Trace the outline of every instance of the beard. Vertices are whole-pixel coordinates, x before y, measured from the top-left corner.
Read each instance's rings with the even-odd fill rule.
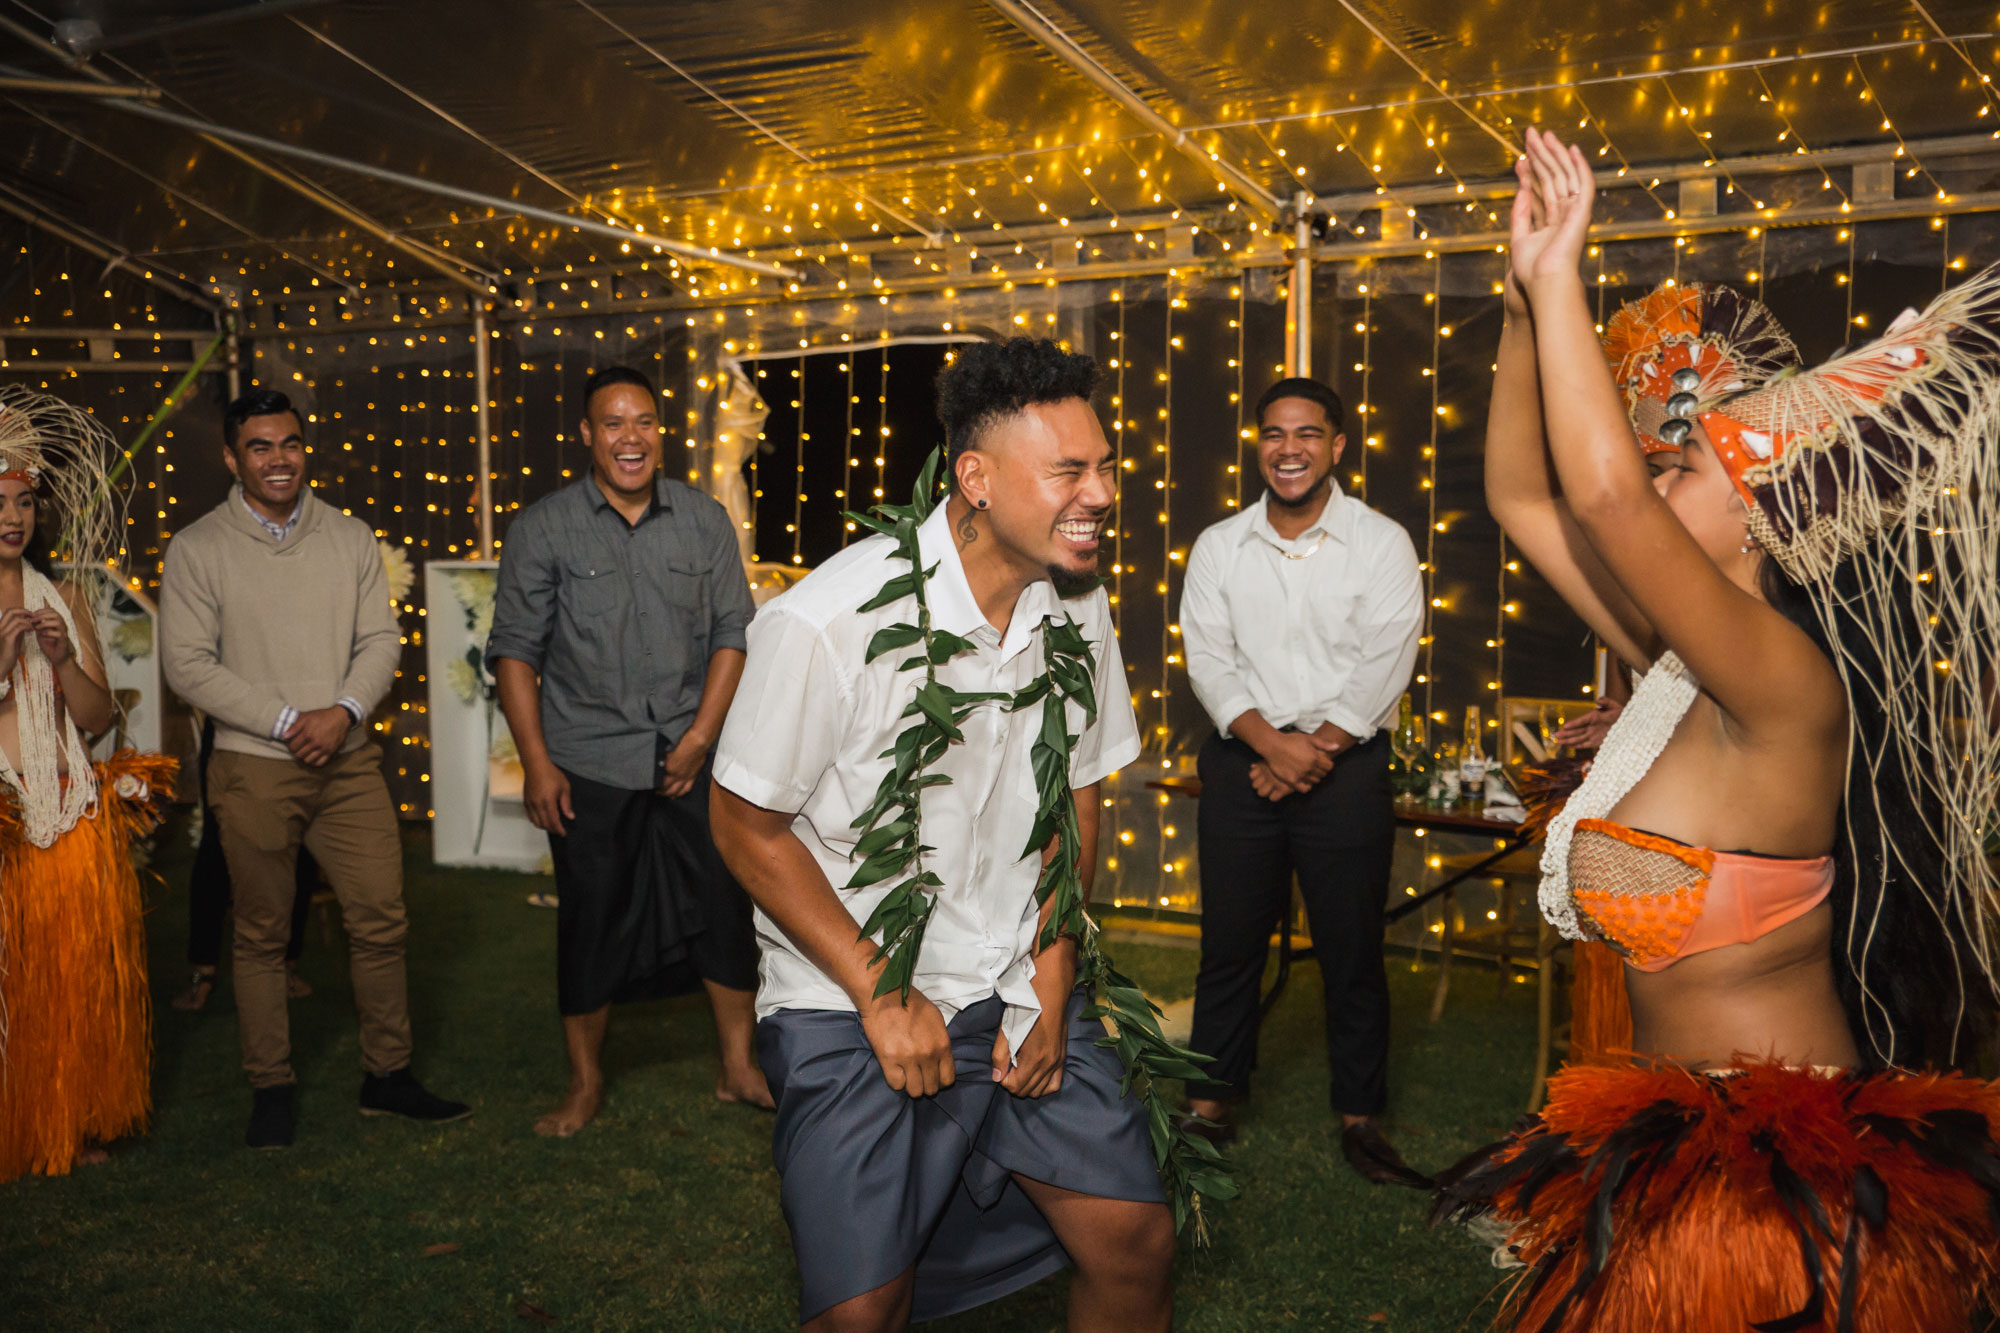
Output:
[[[1294,499],[1288,499],[1267,485],[1266,496],[1270,502],[1280,507],[1290,509],[1299,509],[1307,507],[1323,499],[1330,489],[1331,467],[1310,488]]]
[[[1079,569],[1051,563],[1046,568],[1051,583],[1060,598],[1069,599],[1081,596],[1098,588],[1103,581],[1094,559],[1088,569]]]

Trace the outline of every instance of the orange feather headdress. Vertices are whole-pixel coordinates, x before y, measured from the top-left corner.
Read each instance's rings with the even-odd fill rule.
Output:
[[[1648,453],[1678,451],[1698,410],[1723,398],[1757,386],[1800,357],[1791,339],[1765,305],[1724,285],[1704,283],[1680,285],[1670,281],[1620,308],[1604,329],[1603,346],[1643,449]]]

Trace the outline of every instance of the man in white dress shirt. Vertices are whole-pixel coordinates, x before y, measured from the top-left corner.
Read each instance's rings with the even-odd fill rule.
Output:
[[[801,1322],[813,1330],[894,1329],[991,1301],[1073,1262],[1072,1328],[1168,1329],[1174,1236],[1139,1102],[1120,1091],[1121,1067],[1075,989],[1075,942],[1063,938],[1037,951],[1039,852],[1022,855],[1039,803],[1031,754],[1042,711],[985,702],[960,724],[965,735],[925,772],[950,777],[922,794],[923,867],[941,879],[906,1004],[897,990],[877,998],[876,941],[860,931],[889,884],[853,889],[858,817],[871,806],[922,673],[901,670],[901,650],[868,661],[869,642],[883,627],[915,620],[913,596],[867,606],[906,565],[890,537],[877,536],[848,548],[761,610],[750,626],[747,666],[718,747],[711,809],[717,846],[755,903],[760,958],[758,1054],[779,1105],[773,1148],[801,1277]],[[1096,365],[1043,340],[966,347],[938,381],[953,489],[919,530],[930,625],[970,642],[936,670],[949,690],[1013,693],[1043,675],[1045,621],[1070,616],[1092,647],[1099,714],[1090,726],[1072,703],[1071,784],[1082,829],[1085,888],[1095,867],[1099,783],[1139,754],[1139,740],[1106,598],[1095,577],[1100,534],[1115,497],[1111,452],[1090,402]]]
[[[1187,1086],[1192,1110],[1215,1124],[1210,1137],[1229,1138],[1255,1062],[1261,980],[1270,936],[1288,907],[1295,874],[1323,976],[1332,1109],[1343,1118],[1343,1147],[1350,1163],[1371,1180],[1417,1183],[1374,1121],[1385,1107],[1389,1006],[1381,943],[1394,842],[1387,736],[1414,665],[1423,618],[1421,576],[1413,543],[1401,525],[1340,492],[1331,475],[1345,448],[1342,403],[1332,389],[1311,379],[1291,378],[1276,383],[1258,403],[1258,464],[1267,488],[1263,500],[1204,531],[1191,552],[1180,611],[1189,677],[1218,731],[1201,750],[1199,834],[1204,922],[1191,1047],[1213,1058],[1210,1081]]]

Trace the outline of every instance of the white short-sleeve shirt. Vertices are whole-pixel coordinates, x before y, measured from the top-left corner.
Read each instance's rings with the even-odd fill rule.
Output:
[[[912,597],[864,613],[858,609],[906,567],[891,538],[875,536],[848,548],[763,608],[750,625],[746,668],[717,747],[713,780],[750,803],[795,815],[792,826],[858,924],[865,921],[896,880],[849,892],[858,817],[871,804],[922,673],[896,669],[914,650],[896,650],[866,664],[866,647],[878,629],[915,620]],[[921,949],[913,984],[950,1020],[959,1010],[997,993],[1008,1005],[1002,1028],[1017,1051],[1041,1009],[1029,981],[1038,913],[1039,850],[1023,856],[1039,802],[1030,753],[1042,721],[1040,702],[1014,714],[1003,701],[979,705],[962,726],[964,735],[929,772],[948,775],[952,782],[925,790],[920,814],[925,866],[943,880]],[[1066,614],[1077,622],[1094,655],[1098,719],[1085,727],[1081,708],[1070,704],[1073,788],[1094,785],[1138,756],[1140,740],[1104,591],[1065,601],[1044,581],[1022,592],[1004,636],[985,619],[971,593],[941,505],[919,529],[924,563],[937,566],[925,589],[934,627],[966,637],[975,647],[937,668],[941,684],[965,692],[1016,691],[1044,674],[1043,622]],[[847,996],[759,909],[759,1017],[781,1009],[854,1010]]]
[[[1400,696],[1409,686],[1421,641],[1424,613],[1422,572],[1411,538],[1400,524],[1333,488],[1318,520],[1295,539],[1281,538],[1269,522],[1267,498],[1201,532],[1190,554],[1179,613],[1188,673],[1195,692],[1221,733],[1253,707],[1270,726],[1312,731],[1329,721],[1363,743],[1395,722]]]

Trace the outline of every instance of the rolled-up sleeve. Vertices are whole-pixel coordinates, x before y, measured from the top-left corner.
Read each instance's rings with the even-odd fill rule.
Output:
[[[1361,742],[1373,737],[1410,683],[1419,646],[1423,620],[1422,576],[1415,549],[1407,533],[1398,528],[1377,550],[1366,591],[1355,613],[1354,641],[1359,647],[1350,675],[1325,713],[1325,719]]]
[[[1100,782],[1139,757],[1142,746],[1117,637],[1109,627],[1108,616],[1103,641],[1094,645],[1095,671],[1093,686],[1098,708],[1096,720],[1084,728],[1072,750],[1070,781],[1072,789],[1081,789]]]
[[[531,510],[515,522],[504,543],[497,581],[492,627],[486,647],[487,659],[506,657],[524,662],[539,672],[542,668],[554,628],[557,584],[557,572],[552,548],[539,511]]]
[[[708,521],[704,524],[705,552],[710,587],[707,603],[712,609],[709,637],[710,652],[725,649],[747,650],[746,632],[756,609],[728,514],[718,502],[708,500]]]
[[[1226,537],[1218,539],[1212,531],[1199,537],[1190,555],[1183,585],[1179,620],[1189,679],[1196,695],[1222,735],[1229,736],[1231,722],[1256,706],[1248,684],[1239,670],[1239,653],[1223,587]]]
[[[747,662],[716,749],[713,780],[738,796],[765,809],[794,814],[802,810],[839,753],[840,719],[852,713],[831,648],[819,628],[773,603],[750,624],[747,635]]]

